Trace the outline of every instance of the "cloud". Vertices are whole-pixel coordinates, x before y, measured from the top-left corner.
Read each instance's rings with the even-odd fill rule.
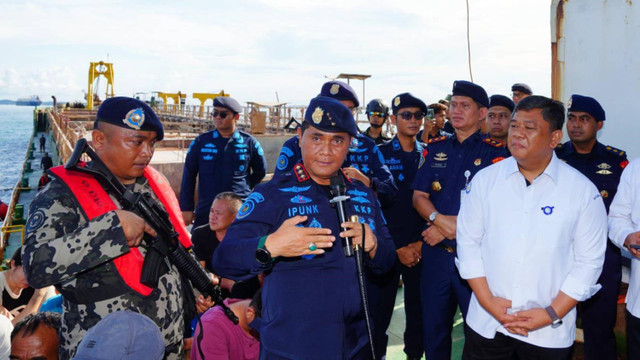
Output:
[[[129,96],[138,91],[193,92],[216,92],[223,89],[243,101],[273,100],[277,90],[281,100],[296,103],[305,103],[316,94],[326,76],[346,72],[371,74],[372,78],[366,81],[367,98],[378,97],[389,99],[399,92],[410,91],[430,102],[445,96],[455,79],[468,79],[466,31],[466,11],[464,2],[348,0],[337,1],[239,0],[232,4],[206,1],[188,1],[179,4],[171,1],[140,2],[122,1],[87,2],[78,0],[52,1],[32,1],[3,4],[0,50],[11,55],[0,58],[0,97],[15,97],[33,93],[56,94],[62,99],[79,99],[85,86],[89,62],[103,60],[114,63],[116,93]],[[472,64],[475,80],[486,87],[488,92],[508,93],[510,85],[517,81],[529,82],[534,90],[550,94],[549,9],[546,4],[500,0],[471,1]],[[361,95],[361,82],[354,82],[354,86]]]

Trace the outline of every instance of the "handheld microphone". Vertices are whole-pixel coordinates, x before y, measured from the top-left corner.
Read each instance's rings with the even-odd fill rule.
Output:
[[[330,192],[333,197],[330,201],[331,204],[335,204],[338,214],[339,220],[341,224],[347,221],[347,218],[345,213],[344,202],[350,199],[350,197],[346,195],[346,185],[343,176],[339,173],[330,179]],[[350,257],[354,255],[353,244],[351,237],[345,237],[343,243],[343,249],[345,256]],[[347,230],[346,228],[342,227],[343,232]]]

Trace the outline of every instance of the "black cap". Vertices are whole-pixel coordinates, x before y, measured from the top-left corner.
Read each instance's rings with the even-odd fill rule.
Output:
[[[489,100],[488,96],[486,92],[481,86],[471,82],[463,80],[458,80],[453,82],[452,96],[466,96],[472,98],[476,102],[482,106],[487,107],[489,106]]]
[[[334,80],[325,83],[322,87],[319,95],[332,98],[339,100],[350,100],[354,103],[355,107],[359,107],[359,101],[357,95],[350,85],[340,81]]]
[[[502,95],[492,95],[490,98],[490,103],[489,108],[496,106],[502,106],[508,108],[512,113],[515,107],[515,104],[512,99],[506,96]]]
[[[576,94],[572,95],[567,104],[568,112],[576,111],[579,112],[587,112],[592,116],[598,121],[605,121],[605,112],[597,100],[591,97]]]
[[[241,113],[243,109],[241,105],[234,99],[230,97],[223,96],[219,96],[215,98],[213,103],[214,107],[222,107],[230,110],[234,112],[235,113]]]
[[[343,104],[339,101],[330,97],[318,96],[310,101],[309,105],[305,114],[304,121],[308,123],[312,126],[318,129],[329,132],[348,132],[352,137],[358,134],[356,123],[350,110]]]
[[[392,101],[392,109],[394,114],[397,113],[398,109],[404,108],[415,107],[419,108],[423,113],[427,113],[427,105],[420,99],[414,96],[411,93],[407,92],[406,93],[402,93],[394,97]]]
[[[524,83],[517,83],[512,85],[511,91],[519,91],[528,95],[532,95],[533,94],[532,90],[530,86]]]
[[[103,122],[129,129],[141,131],[156,131],[158,141],[163,139],[164,133],[163,126],[153,110],[145,103],[134,98],[126,97],[113,97],[105,100],[100,106],[97,113],[95,125],[99,122]]]

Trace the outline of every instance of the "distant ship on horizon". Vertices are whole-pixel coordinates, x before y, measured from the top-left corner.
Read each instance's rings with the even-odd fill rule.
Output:
[[[17,107],[18,106],[38,106],[42,104],[42,102],[39,97],[40,96],[34,95],[31,96],[27,98],[18,98],[16,102]]]

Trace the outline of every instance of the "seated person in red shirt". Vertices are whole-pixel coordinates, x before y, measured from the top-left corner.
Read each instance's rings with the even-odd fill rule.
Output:
[[[261,291],[257,291],[252,300],[227,299],[225,302],[239,319],[237,326],[230,321],[219,306],[215,306],[204,314],[201,319],[202,323],[197,326],[194,335],[193,346],[191,350],[191,360],[216,359],[228,359],[257,360],[259,356],[259,335],[256,330],[259,321],[252,323],[255,319],[260,317],[261,311]]]
[[[196,256],[208,271],[213,272],[211,265],[211,260],[214,252],[224,237],[228,228],[234,220],[238,211],[242,205],[242,198],[233,192],[222,192],[215,197],[209,212],[209,220],[207,224],[198,227],[193,231],[192,240]],[[228,290],[223,292],[223,296],[241,299],[251,299],[260,286],[258,279],[255,278],[236,284],[232,280],[226,279],[221,279],[216,276],[221,283],[221,288]]]
[[[31,314],[35,314],[39,309],[42,303],[48,298],[55,295],[53,285],[42,289],[35,289],[29,286],[22,265],[21,253],[21,248],[17,248],[10,261],[10,268],[0,273],[0,314],[9,318],[14,325],[22,319]]]

